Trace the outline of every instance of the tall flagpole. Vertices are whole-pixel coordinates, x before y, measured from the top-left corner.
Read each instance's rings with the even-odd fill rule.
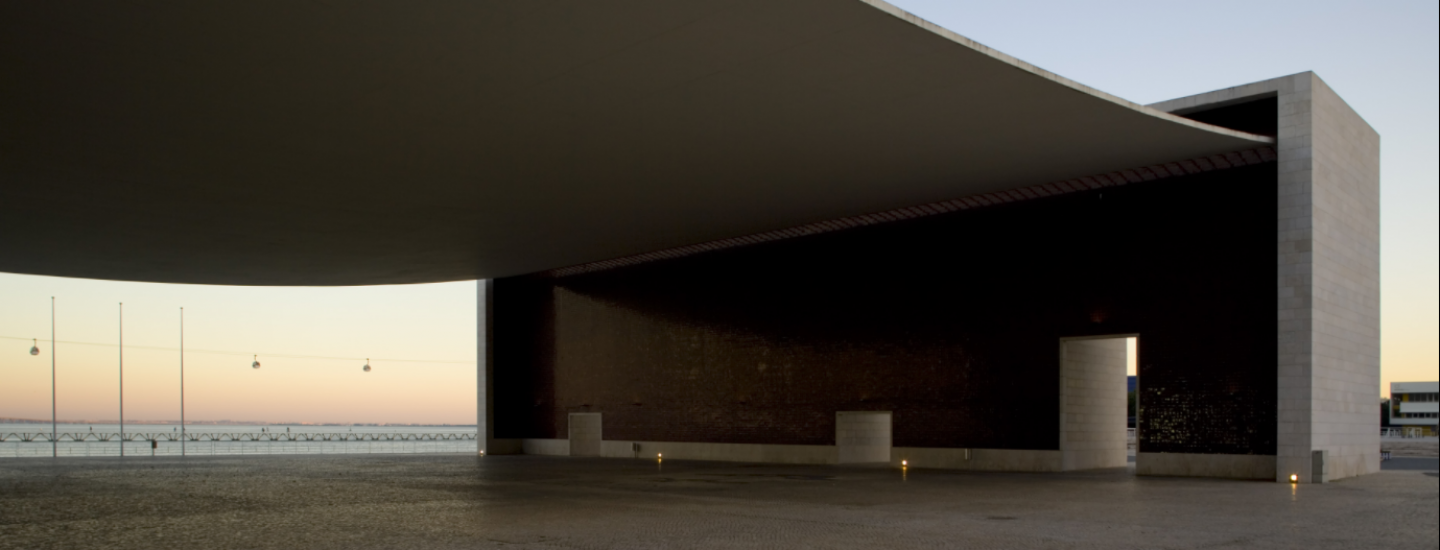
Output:
[[[120,456],[124,457],[124,432],[123,383],[123,303],[120,303],[119,310],[120,311],[119,318],[120,325],[119,332],[119,416]]]
[[[183,321],[183,307],[180,307],[180,386],[181,442],[182,456],[185,456],[185,426],[184,403],[184,364],[183,360],[184,356]]]
[[[56,399],[56,380],[55,319],[55,299],[52,295],[52,457],[58,457],[58,442],[57,437],[58,429]]]

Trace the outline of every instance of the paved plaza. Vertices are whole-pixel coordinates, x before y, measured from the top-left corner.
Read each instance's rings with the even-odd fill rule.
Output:
[[[768,465],[516,456],[478,458],[469,455],[343,456],[87,459],[7,459],[0,462],[0,549],[278,548],[373,549],[653,549],[806,548],[864,549],[993,548],[1160,548],[1433,549],[1437,547],[1437,481],[1432,469],[1382,472],[1321,486],[1174,478],[1135,478],[1125,469],[1073,474],[988,474],[916,469]]]

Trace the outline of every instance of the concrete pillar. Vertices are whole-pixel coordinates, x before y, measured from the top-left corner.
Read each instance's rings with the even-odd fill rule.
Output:
[[[1066,339],[1061,341],[1061,432],[1060,437],[1061,469],[1065,471],[1125,467],[1128,461],[1127,442],[1127,394],[1126,379],[1128,348],[1126,337],[1091,339]]]
[[[487,279],[478,281],[477,298],[477,445],[479,454],[490,454],[494,447],[494,398],[493,375],[493,295],[494,289],[493,280]]]

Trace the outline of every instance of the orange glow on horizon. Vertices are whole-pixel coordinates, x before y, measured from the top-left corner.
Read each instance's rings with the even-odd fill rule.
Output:
[[[0,274],[0,297],[8,306],[0,315],[0,336],[24,337],[20,340],[0,339],[0,418],[50,420],[50,355],[55,352],[58,419],[99,423],[118,421],[118,302],[125,302],[124,334],[125,416],[128,423],[179,420],[179,306],[185,305],[185,349],[246,351],[242,357],[189,351],[184,356],[186,421],[223,421],[279,423],[398,423],[471,425],[475,423],[476,284],[472,282],[407,286],[342,288],[254,288],[109,282]],[[365,359],[318,359],[284,356],[386,357],[463,363],[416,363],[368,361],[375,369],[364,372]],[[57,345],[50,345],[49,298],[56,294]],[[252,368],[252,350],[266,356],[261,369]],[[39,355],[28,353],[36,337]]]

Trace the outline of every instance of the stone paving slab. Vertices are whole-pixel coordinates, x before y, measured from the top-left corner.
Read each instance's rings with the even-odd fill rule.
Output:
[[[363,549],[647,549],[824,548],[828,549],[1031,548],[1296,548],[1437,548],[1440,487],[1425,471],[1391,471],[1321,486],[1170,478],[1134,478],[1129,469],[1066,474],[994,474],[856,467],[790,466],[517,456],[421,455],[0,460],[0,549],[278,548]]]
[[[1422,471],[1435,472],[1440,469],[1440,459],[1432,458],[1396,457],[1381,463],[1382,470],[1397,470]]]

